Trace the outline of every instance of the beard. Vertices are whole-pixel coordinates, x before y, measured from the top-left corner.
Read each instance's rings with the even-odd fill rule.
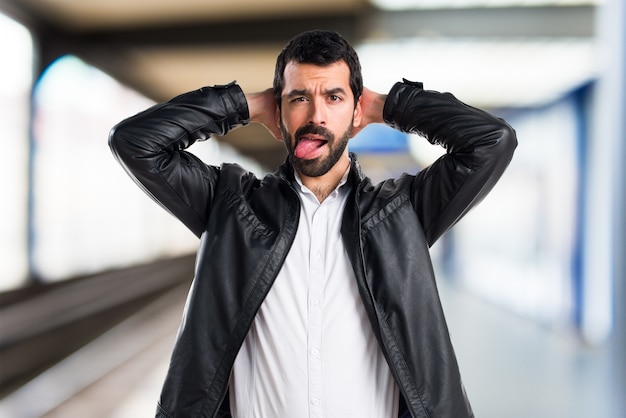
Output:
[[[295,138],[297,139],[307,134],[313,134],[323,136],[329,149],[328,155],[319,157],[312,159],[304,159],[296,157],[295,152],[295,148],[296,144],[293,137],[289,134],[281,120],[280,128],[288,154],[289,161],[300,174],[309,177],[318,177],[324,175],[333,168],[341,158],[352,135],[352,121],[347,129],[337,141],[335,135],[323,126],[315,125],[307,125],[300,128],[295,132]]]

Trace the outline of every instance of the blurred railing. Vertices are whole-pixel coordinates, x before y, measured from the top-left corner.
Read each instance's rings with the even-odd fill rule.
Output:
[[[140,310],[179,284],[187,289],[193,274],[193,256],[184,256],[178,258],[160,260],[152,263],[55,284],[36,286],[0,294],[0,399],[4,397],[32,378]]]

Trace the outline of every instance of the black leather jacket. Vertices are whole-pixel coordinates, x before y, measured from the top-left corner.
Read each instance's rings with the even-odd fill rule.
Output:
[[[114,153],[133,179],[151,196],[201,238],[195,274],[157,412],[158,417],[204,417],[229,416],[227,391],[232,365],[257,312],[273,282],[294,239],[300,213],[298,196],[292,187],[293,171],[287,162],[275,172],[260,179],[237,165],[208,166],[184,150],[195,141],[207,139],[211,134],[223,134],[250,121],[245,95],[235,83],[224,86],[205,87],[155,106],[118,124],[111,132],[109,143]],[[353,186],[343,217],[341,232],[371,325],[402,394],[400,416],[440,418],[460,418],[473,416],[463,387],[438,294],[429,254],[429,246],[487,194],[507,167],[517,143],[513,129],[503,121],[458,101],[452,95],[423,90],[421,84],[405,81],[392,87],[384,106],[384,122],[401,131],[419,133],[433,143],[443,145],[448,152],[434,164],[415,175],[406,175],[375,184],[363,176],[354,157],[350,180]]]

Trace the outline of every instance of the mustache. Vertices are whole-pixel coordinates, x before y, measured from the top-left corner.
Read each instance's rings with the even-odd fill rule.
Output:
[[[333,133],[326,128],[322,126],[318,125],[306,125],[296,130],[295,134],[295,138],[299,138],[305,135],[310,134],[319,135],[324,137],[328,141],[333,141],[334,137]]]

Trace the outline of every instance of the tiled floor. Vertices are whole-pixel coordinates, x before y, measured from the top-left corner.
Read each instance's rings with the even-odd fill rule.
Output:
[[[553,331],[492,306],[465,294],[443,287],[442,296],[465,385],[477,417],[496,418],[625,418],[624,399],[626,392],[624,385],[624,362],[618,359],[611,345],[599,348],[590,348],[570,333]]]

